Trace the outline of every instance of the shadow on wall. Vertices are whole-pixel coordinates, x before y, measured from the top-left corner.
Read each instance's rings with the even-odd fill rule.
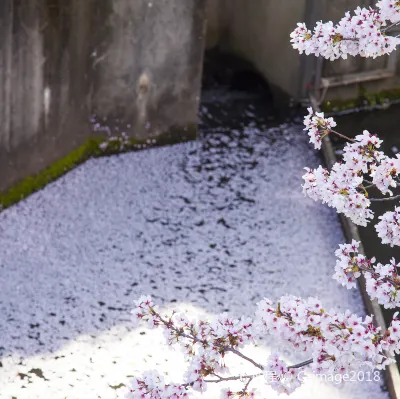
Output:
[[[273,103],[273,95],[269,85],[250,63],[233,55],[222,52],[216,49],[206,51],[204,61],[204,65],[202,83],[202,90],[209,90],[218,87],[225,87],[229,90],[235,90],[255,94],[267,98]]]
[[[228,95],[231,100],[246,100],[244,99],[260,100],[265,104],[266,108],[265,113],[275,119],[284,119],[293,112],[288,113],[289,107],[291,111],[296,111],[293,106],[293,102],[287,94],[283,93],[280,89],[266,81],[264,78],[251,63],[234,55],[221,51],[218,47],[205,51],[203,70],[202,83],[202,102],[206,104],[209,92],[222,91]],[[211,96],[210,100],[214,100],[215,96]]]

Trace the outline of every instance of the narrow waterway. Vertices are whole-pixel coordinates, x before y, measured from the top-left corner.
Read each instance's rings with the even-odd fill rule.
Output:
[[[298,123],[294,121],[283,123],[274,119],[270,100],[264,88],[246,91],[241,84],[229,85],[224,82],[207,86],[203,94],[199,141],[88,161],[46,188],[0,214],[0,398],[35,399],[106,399],[118,397],[130,375],[154,368],[165,371],[171,379],[178,379],[184,370],[182,357],[164,347],[161,333],[131,326],[129,313],[136,298],[143,294],[150,294],[163,305],[187,310],[194,315],[210,315],[226,311],[236,316],[252,313],[257,301],[266,296],[274,300],[287,293],[305,297],[314,296],[320,297],[326,308],[349,309],[362,315],[365,311],[359,291],[342,289],[332,278],[335,261],[334,251],[344,239],[336,214],[330,209],[302,196],[301,187],[303,166],[315,167],[321,162]],[[382,390],[383,381],[349,382],[341,385],[310,379],[292,398],[357,399],[387,399],[387,393]],[[267,338],[249,354],[262,363],[271,351],[278,349],[289,362],[305,360],[304,354],[296,354]],[[271,389],[261,384],[263,397],[278,397]],[[215,387],[201,397],[218,398]]]

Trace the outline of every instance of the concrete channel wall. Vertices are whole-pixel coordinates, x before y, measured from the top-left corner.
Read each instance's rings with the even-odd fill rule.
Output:
[[[1,0],[0,5],[0,133],[0,193],[26,177],[34,175],[80,146],[93,134],[90,121],[117,121],[131,137],[141,140],[173,133],[178,136],[193,135],[195,129],[201,78],[205,21],[205,0],[169,1],[165,0]]]
[[[280,0],[74,0],[1,0],[0,5],[0,151],[0,204],[2,192],[27,177],[34,175],[78,148],[93,134],[93,122],[107,125],[142,142],[155,138],[161,143],[194,137],[200,89],[204,47],[220,49],[249,61],[272,86],[296,99],[306,98],[308,87],[321,77],[330,85],[325,98],[350,98],[358,95],[361,85],[348,82],[359,74],[382,73],[362,86],[368,90],[377,91],[400,86],[397,58],[382,57],[376,60],[351,59],[344,61],[318,63],[316,57],[299,56],[290,46],[289,35],[299,21],[304,21],[311,26],[319,19],[339,19],[347,9],[371,5],[373,0]],[[331,85],[344,77],[347,84]]]
[[[351,83],[359,76],[367,81],[362,83],[364,90],[375,92],[400,87],[398,61],[400,52],[389,60],[389,56],[379,57],[375,60],[349,57],[349,60],[326,61],[322,63],[312,56],[299,55],[291,46],[289,35],[296,27],[297,22],[305,22],[311,29],[319,19],[337,21],[348,11],[361,7],[373,6],[377,1],[371,0],[280,0],[209,0],[207,11],[207,36],[206,45],[208,49],[218,47],[222,52],[232,53],[249,61],[271,85],[278,88],[295,99],[307,98],[310,85],[315,86],[315,82],[318,77],[324,78],[329,87],[325,99],[343,99],[356,97],[360,89],[360,83]],[[345,84],[338,84],[337,79],[346,77]]]
[[[289,35],[299,21],[304,20],[305,8],[305,0],[285,0],[281,1],[271,0],[251,0],[251,7],[248,0],[209,0],[207,14],[207,39],[206,44],[207,48],[219,47],[221,51],[234,54],[251,62],[267,81],[288,93],[295,94],[298,88],[301,74],[300,57],[290,46]]]

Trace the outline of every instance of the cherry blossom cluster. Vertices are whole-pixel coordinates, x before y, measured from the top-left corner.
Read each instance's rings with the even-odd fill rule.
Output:
[[[395,245],[400,247],[400,207],[395,207],[395,211],[389,211],[385,213],[379,217],[380,222],[376,224],[375,228],[379,237],[381,238],[383,244],[388,244],[392,247]]]
[[[377,163],[381,163],[386,157],[382,151],[376,150],[381,147],[382,141],[375,135],[370,133],[365,129],[362,134],[356,136],[354,140],[352,140],[346,144],[343,150],[343,160],[346,166],[347,167],[357,173],[361,172],[366,173]]]
[[[363,192],[359,190],[363,181],[363,177],[353,170],[348,168],[345,164],[336,163],[330,172],[326,169],[320,166],[315,171],[305,167],[306,172],[303,176],[304,181],[303,188],[303,193],[307,195],[315,201],[319,200],[331,207],[336,208],[338,213],[342,213],[358,225],[366,226],[368,221],[373,218],[373,212],[369,209],[370,205],[370,201],[367,196]]]
[[[373,261],[374,260],[368,261],[366,257],[358,253],[359,243],[353,239],[351,244],[340,244],[338,249],[334,252],[338,259],[335,268],[335,273],[332,277],[342,285],[350,289],[356,287],[356,281],[361,275],[361,270],[371,270]]]
[[[323,136],[332,133],[350,140],[343,149],[343,162],[335,163],[330,172],[321,166],[314,170],[307,168],[304,176],[303,193],[316,201],[321,201],[331,207],[336,208],[337,212],[345,215],[358,225],[365,226],[373,218],[374,214],[370,209],[371,201],[364,183],[369,181],[365,177],[371,179],[370,186],[374,186],[383,194],[393,195],[389,187],[396,188],[399,182],[400,164],[400,157],[390,158],[379,150],[383,140],[365,130],[361,135],[356,136],[354,140],[348,138],[333,130],[331,126],[337,126],[333,118],[326,118],[323,113],[315,113],[310,107],[304,119],[305,130],[309,131],[310,141],[316,149],[320,149]],[[397,214],[392,212],[385,215],[377,227],[384,242],[392,244],[400,241],[396,241],[399,232],[397,222]]]
[[[393,317],[391,324],[384,335],[384,343],[382,347],[391,356],[393,356],[400,353],[399,347],[400,337],[400,325],[399,312],[396,312]]]
[[[280,394],[280,393],[284,393],[288,395],[295,391],[295,390],[301,386],[302,380],[299,375],[299,369],[293,368],[289,368],[285,362],[280,359],[278,354],[272,354],[269,358],[267,363],[264,369],[264,377],[267,384],[270,384],[273,389]]]
[[[387,20],[393,23],[395,23],[400,22],[400,2],[397,0],[381,0],[377,2],[377,6],[380,10],[380,14],[382,19]]]
[[[388,194],[393,195],[393,194],[389,187],[397,187],[398,182],[397,177],[400,172],[400,160],[398,153],[395,158],[384,157],[384,158],[380,160],[380,165],[372,165],[370,174],[373,179],[372,181],[375,186],[384,194]]]
[[[323,112],[317,113],[319,112],[314,113],[311,107],[308,110],[308,114],[304,119],[304,125],[307,127],[303,130],[307,130],[310,137],[310,142],[313,143],[316,149],[320,149],[322,144],[322,138],[331,132],[332,128],[336,126],[336,122],[331,118],[325,118]]]
[[[376,258],[368,259],[363,255],[359,254],[358,250],[360,242],[353,240],[351,244],[341,244],[335,254],[338,258],[335,268],[335,273],[333,277],[344,286],[350,289],[356,287],[356,280],[363,273],[366,280],[366,288],[368,295],[386,308],[394,308],[400,306],[400,277],[398,273],[400,264],[396,264],[395,259],[392,259],[389,264],[384,265],[380,263],[374,265]]]
[[[148,371],[139,378],[134,377],[130,382],[128,386],[128,391],[125,398],[134,399],[141,399],[145,398],[152,399],[171,399],[190,398],[187,390],[184,386],[177,384],[166,384],[163,376],[156,371]]]
[[[339,313],[332,310],[326,311],[319,300],[315,298],[302,299],[292,296],[283,296],[276,306],[266,298],[258,303],[254,319],[246,318],[234,319],[223,313],[211,321],[205,320],[189,321],[184,314],[161,315],[150,297],[140,297],[132,313],[135,322],[141,321],[146,322],[148,327],[160,327],[164,329],[166,340],[169,345],[178,344],[183,350],[189,363],[183,384],[166,383],[163,377],[154,372],[145,373],[142,377],[134,377],[128,388],[126,399],[176,399],[189,397],[190,389],[205,392],[207,388],[207,383],[238,380],[247,382],[241,391],[223,390],[222,398],[250,398],[256,396],[256,391],[248,389],[253,378],[264,376],[266,383],[279,393],[291,394],[303,383],[299,377],[299,368],[309,366],[314,374],[345,374],[361,368],[382,368],[394,361],[391,357],[387,357],[384,352],[397,353],[400,349],[400,322],[396,317],[387,331],[383,334],[374,324],[371,317],[361,318],[348,311]],[[247,345],[254,343],[256,338],[266,333],[289,344],[297,350],[309,354],[311,359],[295,366],[288,366],[275,353],[264,362],[259,363],[239,351]],[[237,355],[259,369],[257,374],[242,376],[225,376],[230,371],[226,365],[228,354]],[[349,256],[353,250],[357,251],[357,243],[353,243],[351,247],[342,246],[342,256]]]
[[[385,28],[386,24],[386,20],[396,21],[400,10],[395,1],[389,3],[394,3],[394,7],[390,7],[390,4],[382,4],[387,2],[380,2],[379,6],[380,10],[362,8],[358,7],[355,11],[352,17],[348,11],[345,15],[336,25],[331,21],[324,23],[318,22],[313,32],[307,28],[304,23],[298,23],[296,28],[290,35],[293,48],[298,50],[300,53],[311,54],[333,60],[340,58],[346,59],[348,55],[354,56],[358,55],[375,58],[392,52],[400,42],[400,38],[388,36]]]
[[[256,313],[256,320],[260,320],[263,327],[263,331],[292,344],[295,349],[311,353],[312,358],[311,369],[316,374],[346,374],[354,370],[366,367],[381,369],[394,360],[383,356],[383,350],[389,346],[380,331],[372,322],[372,318],[368,316],[364,320],[349,312],[339,313],[332,310],[326,311],[318,299],[310,298],[306,300],[291,296],[286,296],[281,298],[277,308],[272,302],[266,299],[258,303],[258,309]],[[398,351],[400,344],[397,340],[393,349]]]
[[[136,303],[136,307],[132,312],[133,318],[135,322],[145,321],[149,328],[161,326],[164,330],[164,335],[169,346],[178,343],[189,360],[189,365],[185,376],[186,386],[201,392],[205,392],[207,388],[207,377],[216,375],[227,371],[224,361],[224,356],[229,352],[233,352],[254,341],[255,333],[252,320],[248,318],[234,319],[225,314],[220,315],[211,322],[201,320],[191,321],[183,314],[174,313],[170,316],[163,318],[149,296],[142,296]],[[169,398],[169,392],[177,387],[173,384],[166,385],[162,379],[156,390],[151,388],[152,395],[160,395],[153,398]],[[131,387],[132,393],[128,398],[135,398],[138,390]],[[247,391],[236,392],[237,397],[246,397]],[[164,389],[164,397],[159,393]],[[154,396],[143,396],[147,399]]]

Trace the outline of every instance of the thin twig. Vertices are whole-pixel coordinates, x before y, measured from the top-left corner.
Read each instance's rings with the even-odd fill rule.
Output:
[[[378,280],[391,283],[396,289],[400,288],[399,283],[397,282],[393,279],[389,277],[385,277],[381,278],[381,277],[378,273],[374,271],[372,267],[370,268],[366,267],[362,265],[357,264],[357,267],[362,271],[370,273],[380,279]]]
[[[380,198],[370,198],[370,201],[378,202],[381,201],[389,201],[394,200],[400,198],[400,194],[395,196],[390,197]]]
[[[355,141],[355,140],[348,137],[334,130],[330,129],[329,129],[331,132],[349,141],[354,143]]]
[[[174,331],[178,335],[190,339],[195,343],[200,343],[207,346],[209,344],[207,341],[199,339],[192,334],[186,334],[181,330],[173,326],[170,322],[166,320],[158,313],[152,310],[153,314],[157,315],[160,321],[168,328]],[[214,342],[213,344],[220,347],[221,350],[225,352],[231,352],[252,364],[260,370],[264,370],[264,366],[263,366],[252,359],[243,354],[236,349],[232,347],[226,347],[222,345],[219,345]],[[248,386],[252,379],[261,375],[262,373],[251,375],[242,376],[222,377],[214,373],[212,374],[218,378],[218,380],[205,380],[205,382],[218,382],[234,380],[243,379],[247,379],[249,380],[246,385],[243,392],[245,392]],[[308,365],[312,363],[314,359],[310,359],[305,361],[288,367],[288,369],[300,368]]]
[[[212,382],[217,383],[227,381],[231,381],[243,379],[247,379],[251,381],[252,379],[263,375],[263,373],[260,373],[252,375],[237,376],[225,377],[217,376],[216,374],[212,374],[218,377],[218,379],[210,380],[203,380],[206,382]]]
[[[371,188],[375,186],[375,184],[371,184],[367,186],[364,186],[365,189],[367,189]]]
[[[390,25],[382,29],[382,32],[385,33],[389,31],[392,27],[399,25],[400,22],[398,21],[394,23],[393,23]]]
[[[303,362],[295,365],[289,366],[288,369],[292,369],[299,368],[309,365],[309,364],[313,363],[313,359],[309,359],[309,360]]]
[[[243,395],[247,390],[247,389],[253,378],[249,378],[249,379],[244,388],[242,392],[243,392]]]
[[[250,358],[243,354],[237,350],[233,348],[229,347],[225,348],[223,348],[227,351],[231,352],[244,359],[253,364],[253,365],[261,370],[264,370],[264,367],[260,364],[256,362]]]

